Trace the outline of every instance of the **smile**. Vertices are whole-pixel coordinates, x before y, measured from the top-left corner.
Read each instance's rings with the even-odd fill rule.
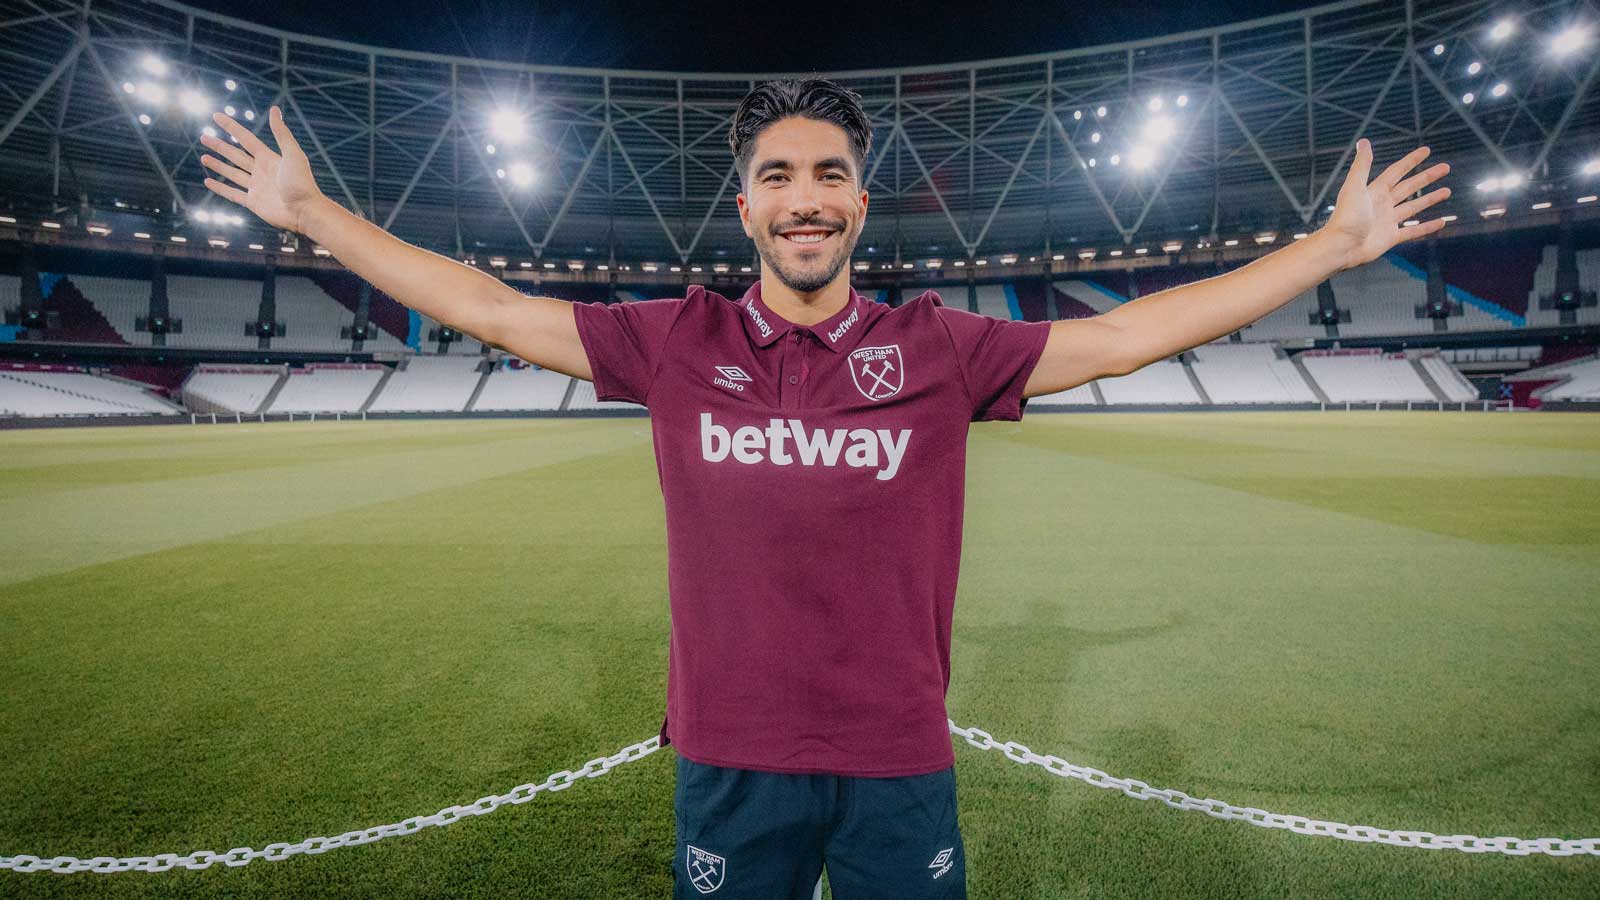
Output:
[[[833,231],[826,234],[815,233],[784,235],[785,239],[792,243],[803,245],[815,245],[820,244],[834,235]]]

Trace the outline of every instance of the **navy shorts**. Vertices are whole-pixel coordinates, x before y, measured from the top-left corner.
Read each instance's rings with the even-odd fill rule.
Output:
[[[965,855],[958,824],[954,767],[925,775],[886,778],[780,774],[700,764],[677,756],[675,860],[673,864],[675,900],[810,900],[815,898],[824,864],[832,896],[838,900],[966,900]]]

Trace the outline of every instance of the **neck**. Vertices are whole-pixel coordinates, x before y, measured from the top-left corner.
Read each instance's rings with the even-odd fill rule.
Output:
[[[822,322],[842,310],[849,302],[850,296],[848,276],[848,267],[842,269],[832,282],[813,292],[803,293],[794,291],[786,285],[767,267],[763,265],[760,283],[761,301],[775,313],[791,323],[808,326]]]

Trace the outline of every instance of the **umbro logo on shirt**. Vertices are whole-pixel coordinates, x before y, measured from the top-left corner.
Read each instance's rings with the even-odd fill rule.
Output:
[[[713,379],[713,384],[741,392],[745,390],[744,385],[736,382],[751,382],[752,378],[737,366],[716,366],[715,369],[722,375]]]

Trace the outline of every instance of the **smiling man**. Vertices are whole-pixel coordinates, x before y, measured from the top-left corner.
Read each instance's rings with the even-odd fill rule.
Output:
[[[1051,322],[1006,321],[945,307],[931,290],[894,309],[866,300],[849,285],[847,263],[865,224],[869,199],[863,183],[872,132],[858,95],[824,79],[774,81],[752,89],[734,113],[729,142],[742,186],[737,202],[742,225],[761,257],[761,278],[735,301],[690,284],[683,298],[608,305],[526,296],[487,274],[399,241],[328,200],[316,187],[306,156],[273,107],[269,118],[278,153],[226,115],[215,116],[239,146],[206,136],[208,187],[279,227],[301,231],[396,300],[538,365],[594,382],[597,397],[648,406],[666,514],[671,618],[667,710],[660,737],[677,748],[675,896],[777,900],[817,896],[823,867],[839,900],[964,898],[966,859],[958,825],[952,748],[944,702],[950,676],[951,628],[961,546],[966,444],[970,422],[1021,419],[1028,398],[1130,371],[1243,328],[1339,270],[1368,262],[1399,242],[1436,232],[1444,221],[1400,225],[1448,195],[1448,188],[1411,198],[1449,170],[1443,165],[1406,177],[1428,154],[1420,147],[1369,183],[1372,148],[1362,139],[1330,223],[1317,233],[1226,275],[1143,297],[1096,318]]]

